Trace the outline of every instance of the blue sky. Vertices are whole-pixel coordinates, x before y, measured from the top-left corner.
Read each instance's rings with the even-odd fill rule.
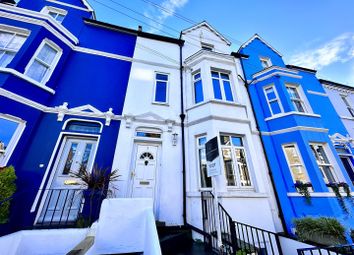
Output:
[[[235,50],[255,33],[259,34],[282,54],[287,64],[293,64],[318,69],[318,77],[354,86],[354,0],[298,0],[294,1],[276,0],[220,0],[216,1],[208,0],[147,0],[156,3],[185,17],[192,21],[198,22],[206,20],[221,33],[231,38]],[[94,7],[98,20],[136,29],[138,25],[142,25],[144,31],[178,37],[178,33],[174,30],[179,31],[191,26],[191,23],[176,17],[157,8],[143,0],[89,0],[90,4]],[[128,7],[164,25],[163,26],[127,9]],[[147,25],[123,15],[126,14],[147,23]]]

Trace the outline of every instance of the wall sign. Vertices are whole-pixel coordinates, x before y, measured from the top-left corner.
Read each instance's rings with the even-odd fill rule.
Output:
[[[221,171],[219,158],[218,141],[217,137],[214,137],[205,144],[206,151],[207,167],[207,176],[209,177],[214,176],[221,175]]]

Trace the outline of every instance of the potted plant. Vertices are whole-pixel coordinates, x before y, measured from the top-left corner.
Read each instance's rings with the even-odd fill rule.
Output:
[[[310,183],[304,183],[301,181],[299,181],[297,180],[294,185],[294,186],[297,190],[299,193],[299,194],[303,195],[307,204],[311,204],[311,196],[309,190],[312,186],[312,184]]]
[[[8,222],[9,215],[10,211],[10,198],[12,197],[16,190],[16,186],[15,182],[16,178],[15,169],[11,166],[8,167],[0,168],[0,224],[4,224]]]
[[[295,218],[294,223],[296,230],[296,234],[300,241],[310,241],[321,244],[326,245],[332,245],[345,244],[346,242],[345,233],[345,229],[341,223],[337,219],[328,217],[321,217],[317,218],[307,217],[296,219]]]
[[[109,185],[110,183],[116,181],[120,176],[118,174],[118,170],[109,171],[109,168],[102,168],[95,164],[90,172],[86,167],[81,167],[78,172],[71,172],[71,176],[80,179],[83,187],[84,188],[83,195],[85,199],[85,202],[81,217],[78,221],[82,225],[88,225],[98,218],[99,214],[100,206],[103,200],[107,196],[113,196],[116,189],[113,184],[110,188]]]

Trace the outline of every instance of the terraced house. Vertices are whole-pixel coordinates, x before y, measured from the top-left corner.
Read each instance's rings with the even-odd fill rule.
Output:
[[[305,216],[328,216],[337,218],[349,228],[353,228],[354,220],[349,216],[353,211],[353,204],[348,200],[338,199],[333,191],[337,186],[343,197],[347,196],[343,189],[348,188],[353,191],[352,176],[353,151],[352,126],[345,123],[346,119],[351,109],[347,100],[348,88],[340,87],[347,92],[341,98],[343,106],[338,107],[339,101],[334,93],[328,91],[336,86],[331,82],[317,80],[316,71],[300,67],[285,64],[280,53],[257,34],[239,48],[239,52],[249,56],[242,61],[248,84],[248,88],[258,123],[267,156],[285,220],[288,233],[294,233],[293,220]],[[303,188],[307,189],[311,195],[310,203],[306,203],[303,197],[298,191]]]

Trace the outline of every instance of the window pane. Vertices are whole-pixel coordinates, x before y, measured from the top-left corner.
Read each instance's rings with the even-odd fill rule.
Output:
[[[99,133],[101,128],[100,124],[96,123],[88,122],[75,121],[71,121],[67,124],[66,129],[66,130],[79,132],[92,133]]]
[[[202,80],[197,80],[199,81],[194,82],[195,99],[195,103],[198,103],[204,101],[203,90],[202,84]]]
[[[330,166],[321,166],[320,168],[323,173],[324,173],[325,177],[325,180],[326,178],[328,182],[336,182],[336,178],[334,177],[333,172]]]
[[[0,67],[5,67],[11,62],[15,55],[15,53],[13,53],[2,51],[0,49]]]
[[[48,13],[51,17],[55,19],[57,17],[57,13],[53,12],[49,11],[51,12],[48,12]]]
[[[53,61],[57,53],[57,50],[56,50],[48,45],[49,44],[45,44],[43,48],[40,51],[37,57],[38,58],[49,65],[52,64]]]
[[[291,98],[300,99],[299,95],[296,88],[292,87],[287,87],[287,90]]]
[[[239,147],[243,146],[242,138],[241,137],[237,137],[233,136],[231,138],[232,140],[232,144],[235,146],[241,146]]]
[[[224,164],[225,174],[227,182],[227,186],[235,186],[236,184],[234,171],[233,166],[232,158],[231,153],[231,149],[227,148],[223,148],[222,151],[223,160]]]
[[[156,83],[156,88],[155,101],[158,102],[166,102],[167,83],[166,82],[158,81]]]
[[[230,140],[230,136],[222,136],[224,135],[220,136],[221,144],[224,145],[231,145]]]
[[[155,133],[144,132],[138,131],[136,134],[136,136],[142,137],[153,138],[161,138],[161,134]]]
[[[217,72],[211,72],[212,77],[217,78],[219,78],[219,73]]]
[[[158,80],[167,81],[168,79],[168,75],[162,74],[157,73],[156,75],[156,79]]]
[[[198,139],[198,145],[200,145],[200,146],[205,144],[207,140],[207,138],[206,137],[202,137]]]
[[[84,154],[83,154],[81,163],[80,170],[86,170],[87,166],[91,153],[93,145],[94,144],[88,143],[85,148]]]
[[[228,101],[233,101],[233,97],[230,83],[229,81],[223,81],[225,93],[226,99]]]
[[[236,158],[238,166],[239,174],[240,176],[241,186],[251,186],[251,182],[247,165],[245,153],[243,149],[237,149],[239,148],[235,149]]]
[[[78,144],[76,143],[72,143],[66,160],[62,174],[65,175],[69,174],[71,170],[71,165],[72,167],[73,160],[75,156]]]
[[[313,151],[317,161],[322,164],[324,163],[325,164],[329,164],[329,161],[325,153],[323,146],[319,145],[311,145],[311,147]]]
[[[214,96],[215,99],[222,99],[221,89],[220,87],[220,83],[218,79],[212,79],[213,84]]]
[[[58,17],[57,15],[56,20],[60,23],[64,20],[65,16],[66,15],[58,14]]]
[[[201,74],[199,73],[198,73],[194,75],[194,80],[196,80],[200,78],[201,78]]]
[[[211,182],[211,177],[207,177],[207,168],[206,153],[205,148],[201,148],[203,149],[199,149],[199,163],[200,167],[201,183],[201,187],[205,188],[206,187],[212,187]]]
[[[293,166],[290,168],[294,178],[295,183],[297,181],[299,181],[305,183],[307,182],[307,178],[303,167],[301,166]]]
[[[299,101],[293,101],[294,105],[296,111],[301,112],[305,112],[304,108],[301,102]]]
[[[307,182],[307,176],[304,168],[301,161],[300,156],[297,151],[295,146],[293,145],[289,146],[284,147],[285,154],[288,162],[289,163],[289,167],[295,182],[298,181],[305,182],[303,183]]]
[[[229,80],[229,75],[224,73],[220,73],[221,78],[224,79]]]
[[[7,45],[10,41],[13,36],[13,34],[11,33],[4,32],[0,32],[0,47],[3,48],[7,46]]]
[[[268,100],[271,100],[276,99],[276,95],[274,90],[272,86],[271,88],[268,88],[265,90],[267,95]]]
[[[270,101],[270,106],[272,110],[272,113],[275,114],[281,113],[281,111],[278,101],[272,101],[271,103]]]
[[[18,51],[23,44],[26,39],[26,37],[22,36],[20,36],[16,35],[13,39],[8,45],[7,48],[10,49],[17,51]]]
[[[48,70],[49,69],[36,60],[35,59],[29,68],[26,73],[26,75],[35,80],[39,82],[41,82],[43,79],[45,75]]]
[[[6,119],[0,118],[0,151],[5,151],[7,147],[19,125],[18,123]]]

